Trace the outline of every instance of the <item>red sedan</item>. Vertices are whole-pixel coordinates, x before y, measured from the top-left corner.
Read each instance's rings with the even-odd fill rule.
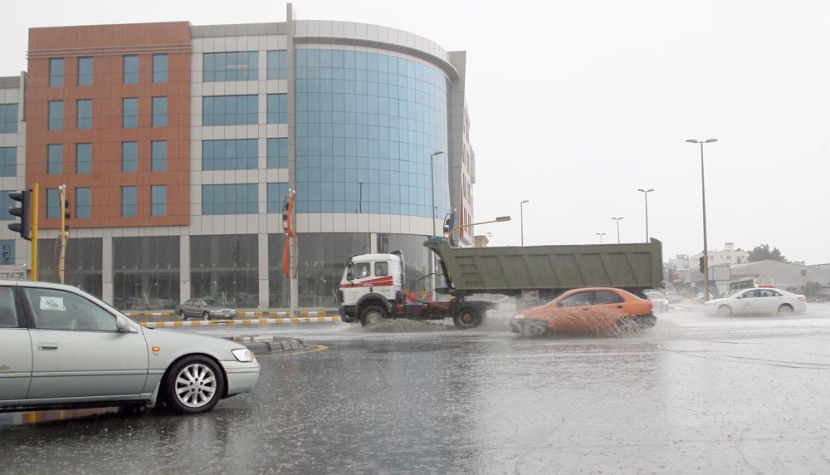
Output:
[[[626,328],[630,325],[635,328],[649,328],[657,322],[653,312],[653,303],[622,289],[597,287],[577,289],[566,292],[548,304],[528,309],[514,316],[511,321],[512,330],[522,335],[541,336],[555,334],[607,334],[621,328]]]

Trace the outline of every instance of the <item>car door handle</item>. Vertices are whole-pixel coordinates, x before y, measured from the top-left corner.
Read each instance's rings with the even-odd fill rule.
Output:
[[[56,343],[39,343],[38,346],[38,350],[44,351],[45,350],[57,350],[58,348],[58,344]]]
[[[621,305],[619,305],[615,308],[621,309],[624,307]]]

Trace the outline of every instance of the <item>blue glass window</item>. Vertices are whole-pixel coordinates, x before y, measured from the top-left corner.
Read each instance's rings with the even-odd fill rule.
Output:
[[[61,209],[60,202],[60,190],[55,188],[56,189],[47,189],[46,199],[47,197],[46,209],[47,219],[51,219],[60,218],[60,213]]]
[[[121,194],[122,202],[122,216],[127,217],[136,216],[137,210],[137,188],[134,186],[124,186]]]
[[[122,98],[122,128],[136,128],[138,125],[138,98]]]
[[[153,141],[151,145],[151,171],[165,171],[167,168],[167,141]]]
[[[267,183],[267,213],[282,213],[288,194],[288,183]]]
[[[77,100],[77,129],[82,130],[87,129],[91,129],[92,125],[92,99],[86,99],[82,100]]]
[[[258,99],[256,95],[239,95],[237,96],[207,96],[203,97],[203,126],[246,125],[256,125],[258,122]]]
[[[167,127],[167,97],[152,97],[152,127]]]
[[[283,50],[267,51],[267,79],[271,80],[274,79],[287,79],[288,75],[287,60],[287,51]]]
[[[48,101],[48,130],[62,130],[63,122],[63,101]]]
[[[87,187],[83,187],[81,188],[76,188],[75,193],[75,216],[78,218],[87,218],[91,217],[91,189]]]
[[[151,187],[151,216],[166,216],[167,202],[167,187],[163,185],[155,185]]]
[[[202,141],[202,170],[233,170],[258,169],[258,139],[245,139],[243,140],[224,140]]]
[[[76,173],[81,174],[86,174],[91,173],[91,143],[78,143],[76,146]]]
[[[47,174],[62,174],[62,144],[48,144],[47,147]]]
[[[122,142],[122,172],[136,172],[137,170],[138,159],[137,142]]]
[[[249,81],[258,79],[258,52],[252,51],[250,52],[208,53],[203,54],[203,82],[209,82],[238,81]]]
[[[64,84],[64,58],[51,58],[49,64],[49,87],[62,87]]]
[[[93,57],[78,57],[78,74],[77,81],[79,86],[92,85],[93,83]]]
[[[267,99],[267,124],[284,124],[288,122],[288,114],[287,116],[288,105],[287,94],[268,94]]]
[[[138,55],[125,55],[123,58],[123,84],[138,84],[139,80],[139,59]]]
[[[2,256],[0,262],[5,265],[11,265],[15,264],[15,240],[0,240],[0,249],[2,249]]]
[[[366,51],[330,49],[297,49],[296,66],[296,178],[298,212],[386,213],[427,217],[434,215],[442,218],[450,208],[448,154],[432,156],[433,151],[448,151],[448,82],[445,74],[438,67],[413,59]]]
[[[202,185],[202,215],[225,215],[258,214],[257,184],[225,184],[221,185]]]
[[[267,141],[267,168],[288,168],[288,138],[269,138]]]
[[[0,147],[0,176],[7,177],[13,177],[17,175],[17,168],[16,147]]]
[[[153,83],[164,83],[168,82],[168,54],[153,54]]]
[[[17,123],[18,125],[17,114],[18,104],[0,104],[0,133],[16,133],[18,128]]]

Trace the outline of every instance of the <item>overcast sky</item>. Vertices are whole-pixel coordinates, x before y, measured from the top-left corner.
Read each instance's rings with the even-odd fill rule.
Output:
[[[704,149],[709,250],[721,250],[727,241],[747,251],[763,243],[779,249],[790,260],[810,264],[829,263],[830,163],[830,2],[799,0],[784,2],[695,0],[561,1],[385,0],[295,0],[299,19],[349,21],[390,26],[429,38],[450,51],[467,50],[467,92],[477,164],[474,193],[476,222],[511,214],[513,222],[478,226],[475,233],[490,232],[492,245],[520,245],[520,201],[529,200],[524,206],[524,245],[597,243],[617,241],[615,217],[620,217],[620,241],[633,242],[646,240],[645,199],[639,188],[656,190],[648,195],[648,234],[662,241],[664,259],[703,251],[700,147],[684,140],[718,138]],[[13,76],[25,69],[29,27],[168,21],[186,21],[200,25],[285,21],[286,3],[277,1],[151,0],[130,3],[92,0],[33,0],[5,3],[0,21],[0,76]]]

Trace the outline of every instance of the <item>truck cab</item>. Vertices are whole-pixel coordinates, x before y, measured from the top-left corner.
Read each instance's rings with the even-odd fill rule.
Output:
[[[391,303],[398,299],[398,294],[402,289],[404,278],[403,274],[404,264],[401,252],[397,251],[391,254],[367,254],[351,257],[347,260],[337,295],[337,300],[342,320],[348,322],[355,321],[361,314],[361,309],[371,305],[379,306],[387,312],[391,311]]]

